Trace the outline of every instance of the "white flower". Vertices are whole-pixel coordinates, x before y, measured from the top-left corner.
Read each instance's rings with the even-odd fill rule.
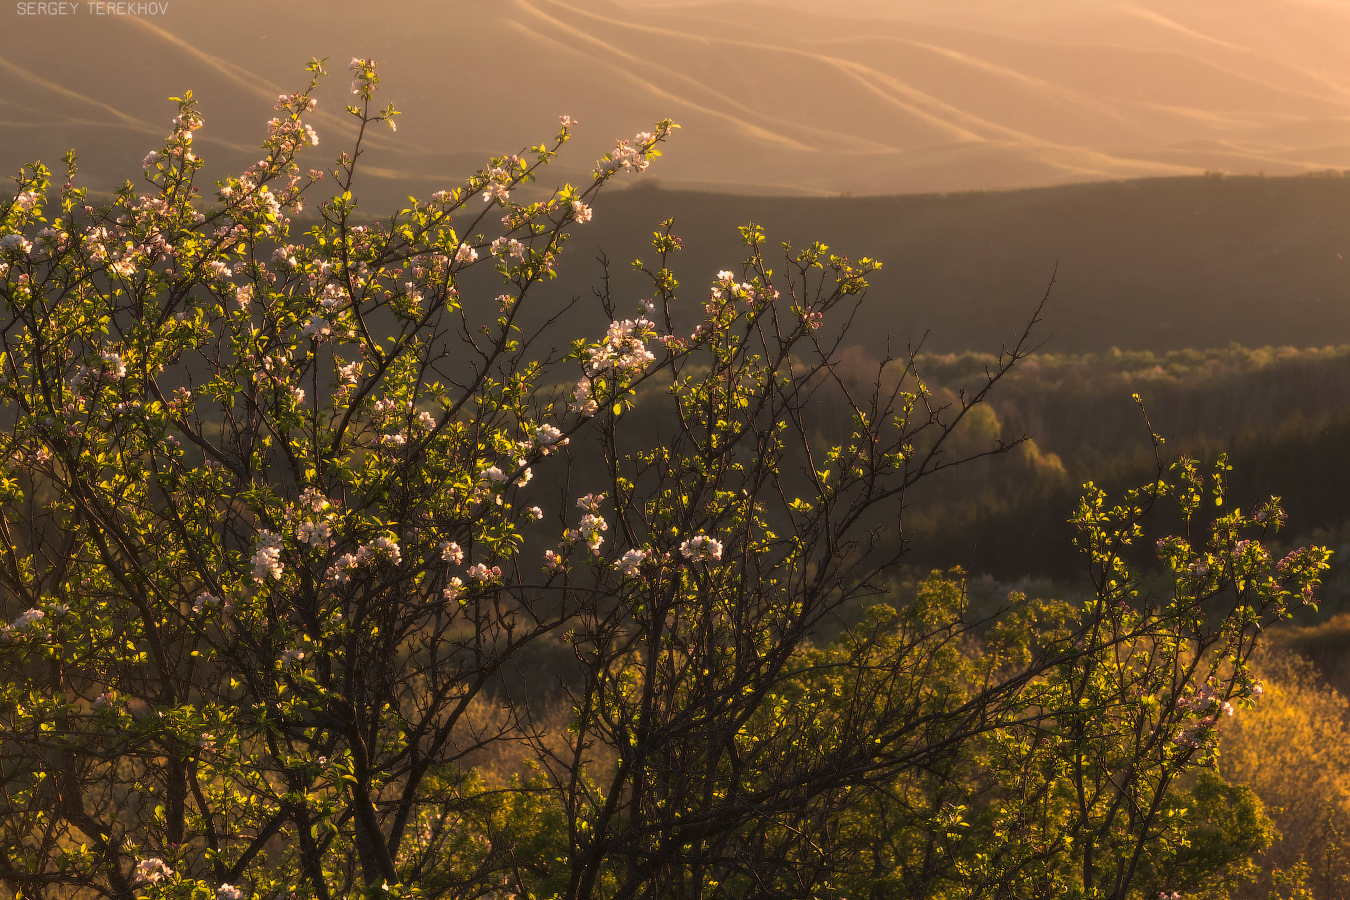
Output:
[[[540,521],[543,517],[544,514],[541,508],[534,506],[536,507],[531,507],[526,510],[527,514],[535,521]]]
[[[401,549],[397,542],[387,537],[379,537],[364,548],[372,552],[384,554],[392,565],[399,565],[401,562]]]
[[[117,380],[126,376],[127,369],[124,360],[119,354],[109,351],[101,352],[101,357],[105,366],[106,373],[110,379]]]
[[[326,497],[317,489],[312,487],[307,487],[300,494],[298,499],[301,506],[306,507],[314,512],[321,512],[326,509],[329,508],[330,504]]]
[[[449,579],[448,586],[442,590],[442,594],[445,600],[449,602],[453,602],[459,599],[463,593],[463,580],[457,577],[453,577]]]
[[[616,567],[624,576],[633,577],[638,574],[640,565],[649,556],[645,550],[631,549],[625,553],[616,563]]]
[[[303,335],[322,340],[332,335],[332,326],[327,320],[318,316],[314,316],[302,331]]]
[[[319,298],[320,305],[329,310],[341,305],[350,299],[344,286],[330,281],[324,288]]]
[[[257,548],[251,560],[253,567],[253,577],[255,581],[262,582],[268,578],[277,579],[281,578],[284,567],[280,559],[281,547],[281,537],[264,530],[259,532],[256,543]]]
[[[454,564],[462,563],[464,555],[462,548],[456,542],[444,542],[440,547],[442,558],[445,561]]]
[[[683,542],[680,547],[680,551],[685,558],[692,560],[720,560],[723,552],[723,547],[722,543],[708,536],[700,534]]]
[[[572,201],[571,208],[573,216],[578,223],[586,223],[591,221],[593,213],[590,207],[581,200]]]
[[[3,626],[0,630],[0,640],[9,640],[11,632],[24,632],[38,630],[34,627],[40,625],[46,617],[46,613],[42,609],[30,608],[21,615],[13,624]]]
[[[522,487],[526,486],[532,478],[532,468],[526,467],[519,478],[515,482],[516,485]]]
[[[32,243],[26,240],[22,235],[12,233],[0,237],[0,252],[12,250],[16,249],[26,255],[32,252]]]
[[[535,440],[540,446],[547,447],[551,447],[564,440],[562,431],[550,424],[544,424],[537,427],[534,431],[534,436]]]
[[[547,572],[557,572],[562,571],[565,567],[565,560],[559,554],[552,550],[547,550],[544,554],[545,561],[544,570]]]
[[[484,470],[480,476],[480,482],[486,483],[487,482],[502,483],[506,481],[507,476],[499,467],[493,466]]]
[[[216,900],[242,900],[244,895],[242,890],[234,886],[227,884],[223,884],[215,890]]]
[[[503,236],[500,236],[493,240],[490,246],[490,251],[493,256],[499,256],[505,253],[512,257],[519,258],[523,258],[526,249],[524,244],[520,241],[516,239],[509,239]]]
[[[193,604],[193,613],[200,614],[205,611],[212,611],[218,609],[228,610],[230,606],[228,602],[223,600],[215,595],[210,593],[203,593],[197,597]]]
[[[474,262],[478,257],[477,252],[466,243],[461,243],[455,255],[455,262],[463,264],[468,264]]]
[[[351,553],[342,556],[328,569],[325,576],[327,580],[340,584],[348,584],[351,580],[351,571],[359,566],[363,562]]]
[[[331,546],[332,528],[328,523],[321,522],[317,523],[305,521],[297,527],[297,540],[302,543],[308,543],[315,547],[326,547]]]
[[[291,648],[283,651],[280,656],[279,661],[282,668],[288,667],[301,661],[305,656],[305,652],[301,650]]]
[[[161,858],[150,858],[138,861],[135,871],[137,877],[144,881],[154,884],[174,874],[173,870],[168,867]]]
[[[339,379],[346,384],[353,384],[359,379],[362,366],[362,361],[355,361],[346,365],[339,365],[338,368]]]
[[[584,542],[588,545],[593,554],[598,555],[604,539],[602,533],[608,529],[608,525],[605,519],[593,512],[588,512],[581,520],[577,528],[567,530],[564,534],[565,540]]]
[[[580,414],[587,417],[594,415],[598,410],[598,404],[591,395],[591,382],[589,378],[584,378],[578,382],[573,391],[571,406]]]

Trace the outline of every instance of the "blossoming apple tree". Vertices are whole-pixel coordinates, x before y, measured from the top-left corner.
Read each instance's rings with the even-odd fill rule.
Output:
[[[1256,689],[1244,663],[1258,629],[1315,586],[1327,554],[1309,547],[1274,561],[1258,539],[1280,520],[1275,505],[1224,516],[1209,532],[1195,516],[1204,482],[1186,466],[1114,506],[1092,493],[1076,515],[1098,589],[1087,605],[1003,622],[978,660],[959,648],[970,630],[956,583],[940,580],[900,612],[881,610],[832,649],[812,647],[812,635],[844,603],[876,595],[905,549],[896,532],[909,488],[962,461],[947,439],[1030,347],[1025,336],[968,398],[938,407],[912,366],[860,397],[835,375],[832,315],[861,294],[876,264],[806,247],[771,269],[763,233],[748,225],[741,270],[719,272],[699,305],[680,299],[671,259],[681,244],[668,221],[654,235],[649,298],[600,296],[609,329],[554,351],[560,315],[526,315],[607,181],[646,169],[673,124],[619,142],[586,184],[518,200],[571,134],[567,117],[552,144],[494,160],[464,183],[381,219],[361,216],[355,193],[367,128],[393,123],[393,107],[375,108],[376,68],[353,59],[356,142],[327,173],[298,163],[320,139],[306,121],[323,68],[303,91],[279,97],[259,162],[205,191],[192,139],[204,123],[189,93],[163,146],[145,157],[143,179],[96,208],[78,186],[73,154],[61,185],[34,164],[0,211],[0,583],[6,623],[0,633],[0,881],[14,897],[200,898],[377,896],[805,896],[869,884],[963,896],[1010,877],[1112,897],[1173,876],[1139,864],[1144,848],[1179,845],[1186,818],[1165,802],[1176,778],[1207,759],[1220,713]],[[1164,539],[1150,596],[1128,555],[1149,504],[1175,498],[1197,531]],[[843,398],[854,420],[847,440],[820,443],[809,416],[822,395]],[[1003,815],[976,821],[943,796],[955,778],[968,802],[996,797]],[[513,779],[488,780],[475,763],[502,748],[527,765]],[[529,666],[540,647],[563,648],[569,673],[560,682]],[[481,269],[494,270],[501,292],[489,305],[460,292]],[[524,696],[523,676],[548,681],[562,724]],[[984,854],[961,831],[1036,835]],[[303,234],[293,219],[309,203],[319,220]]]

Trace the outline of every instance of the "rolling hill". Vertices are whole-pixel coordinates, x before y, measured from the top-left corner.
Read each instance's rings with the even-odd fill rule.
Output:
[[[372,135],[365,169],[383,203],[452,184],[494,152],[509,152],[550,137],[562,112],[581,120],[580,145],[567,159],[574,178],[612,142],[668,115],[683,125],[660,176],[679,187],[758,194],[886,194],[996,188],[1226,171],[1277,174],[1350,165],[1350,6],[1314,0],[1161,0],[1007,3],[1000,0],[875,0],[681,4],[600,0],[504,0],[490,4],[412,0],[393,5],[247,0],[226,7],[197,0],[176,0],[162,16],[98,16],[22,16],[6,10],[7,41],[0,54],[0,164],[8,172],[37,157],[52,164],[68,146],[80,151],[91,185],[104,188],[127,177],[166,129],[173,110],[164,98],[191,89],[201,100],[208,127],[199,136],[216,173],[248,165],[275,96],[303,84],[303,63],[312,56],[331,58],[335,72],[313,120],[324,141],[313,164],[325,163],[350,137],[343,65],[351,55],[379,60],[386,96],[404,110],[398,134]]]

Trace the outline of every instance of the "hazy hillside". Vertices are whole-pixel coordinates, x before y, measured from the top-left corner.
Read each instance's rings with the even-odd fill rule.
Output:
[[[857,318],[854,339],[881,353],[888,333],[897,348],[928,331],[928,349],[937,351],[994,350],[1014,337],[1044,292],[1058,262],[1058,275],[1042,334],[1055,352],[1223,347],[1229,344],[1315,346],[1350,342],[1350,178],[1193,178],[1105,183],[1003,192],[852,198],[787,198],[743,197],[660,190],[618,191],[600,197],[594,222],[576,230],[556,293],[588,296],[601,268],[593,260],[602,249],[613,262],[615,292],[646,296],[651,288],[627,268],[635,257],[650,258],[649,235],[661,219],[673,216],[686,248],[674,261],[692,314],[716,272],[743,256],[736,226],[752,220],[763,226],[772,242],[822,240],[838,252],[881,259],[885,264]]]
[[[683,125],[660,176],[683,186],[756,193],[891,193],[1000,187],[1224,170],[1277,174],[1350,163],[1350,13],[1343,4],[1286,0],[1008,3],[996,0],[735,3],[618,5],[607,0],[504,0],[495,3],[409,1],[393,6],[338,0],[323,4],[245,0],[225,6],[197,1],[171,4],[165,16],[105,16],[5,16],[6,41],[0,55],[0,167],[8,171],[38,156],[50,162],[74,145],[96,185],[127,176],[166,128],[173,111],[163,98],[191,89],[201,97],[208,127],[200,134],[206,156],[234,169],[246,164],[276,95],[301,83],[302,65],[311,56],[330,57],[336,70],[314,122],[324,140],[317,163],[338,151],[344,131],[345,61],[355,54],[381,61],[386,95],[405,111],[398,135],[375,134],[366,172],[384,183],[383,199],[438,189],[479,166],[487,152],[508,152],[550,136],[562,112],[582,121],[582,139],[570,163],[576,175],[612,141],[667,115]]]

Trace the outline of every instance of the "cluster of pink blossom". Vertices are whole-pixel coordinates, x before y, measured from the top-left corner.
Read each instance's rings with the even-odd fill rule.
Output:
[[[618,140],[615,147],[600,164],[596,175],[605,175],[624,169],[631,169],[639,173],[645,172],[649,165],[646,154],[656,139],[655,135],[649,132],[639,132],[632,140],[622,139]],[[565,117],[564,125],[568,124]]]
[[[576,200],[571,202],[570,208],[572,217],[577,223],[582,224],[592,221],[593,211],[587,204],[580,200]]]
[[[500,167],[494,167],[487,172],[482,198],[485,203],[504,202],[510,197],[509,191],[514,179],[510,172]]]
[[[222,884],[216,890],[215,894],[216,900],[243,900],[244,894],[242,890],[230,884]]]
[[[338,584],[346,584],[350,582],[353,570],[367,564],[378,557],[384,557],[392,565],[396,566],[402,563],[401,548],[397,542],[385,535],[362,546],[354,553],[345,554],[337,559],[325,574],[326,579]]]
[[[716,561],[721,559],[723,551],[723,543],[707,535],[699,534],[683,542],[679,548],[682,555],[692,561]]]
[[[595,380],[608,372],[617,375],[643,371],[656,357],[645,347],[645,340],[656,336],[655,324],[644,318],[612,322],[601,345],[586,349],[585,376],[574,387],[571,406],[583,415],[589,416],[598,411],[598,403],[594,395]]]
[[[469,568],[466,573],[471,580],[487,583],[500,579],[503,570],[498,566],[488,567],[486,564],[480,563]]]
[[[1180,698],[1176,704],[1177,710],[1186,715],[1199,717],[1195,722],[1179,730],[1173,739],[1175,743],[1185,747],[1198,748],[1213,737],[1216,727],[1221,716],[1233,717],[1234,709],[1228,701],[1223,700],[1218,690],[1207,684],[1201,686],[1193,696]]]
[[[711,288],[709,302],[705,307],[705,313],[711,317],[721,310],[720,304],[741,300],[751,306],[765,299],[765,295],[749,282],[736,282],[734,273],[728,270],[720,270],[717,275],[716,281]],[[770,288],[768,296],[776,300],[780,295],[776,289]]]
[[[1285,576],[1295,573],[1311,565],[1316,565],[1318,557],[1317,548],[1307,547],[1301,547],[1289,552],[1276,563],[1275,568],[1280,575]],[[1310,581],[1302,589],[1302,602],[1306,605],[1312,605],[1314,601],[1314,586]]]
[[[299,663],[303,660],[306,654],[303,650],[293,648],[289,648],[281,652],[278,660],[279,664],[283,669]]]
[[[578,382],[574,388],[570,406],[582,416],[591,416],[598,412],[598,403],[592,395],[593,388],[591,378],[585,377]]]
[[[1287,519],[1287,514],[1272,501],[1268,501],[1260,506],[1252,515],[1252,520],[1259,524],[1272,524],[1277,527],[1282,526]]]
[[[458,565],[464,560],[464,553],[460,545],[454,542],[445,542],[440,547],[442,559],[452,564]]]
[[[442,590],[442,594],[445,600],[449,602],[454,602],[461,599],[463,592],[464,583],[462,579],[458,577],[451,577],[448,581],[448,586]]]
[[[565,557],[553,550],[546,550],[544,553],[544,571],[547,573],[554,573],[564,571],[566,567],[566,562]]]
[[[310,125],[295,119],[274,118],[268,121],[269,131],[269,140],[281,153],[292,154],[306,146],[318,146],[318,135]]]
[[[1236,542],[1231,552],[1231,557],[1234,563],[1250,566],[1263,566],[1269,563],[1270,559],[1268,552],[1262,544],[1251,540],[1244,540]]]
[[[655,336],[655,324],[644,318],[612,322],[600,346],[587,349],[585,366],[587,375],[596,376],[606,372],[617,372],[642,371],[656,358],[645,346],[645,339]]]

